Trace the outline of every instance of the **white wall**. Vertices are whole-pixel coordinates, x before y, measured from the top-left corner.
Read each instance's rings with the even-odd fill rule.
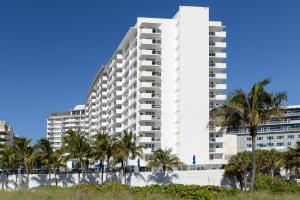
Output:
[[[202,164],[209,163],[209,132],[208,128],[209,114],[209,50],[209,12],[208,8],[196,7],[180,7],[179,14],[179,25],[180,37],[179,42],[180,46],[179,55],[180,53],[179,68],[179,94],[180,98],[179,105],[179,118],[180,122],[179,127],[179,155],[182,161],[188,164],[192,164],[192,158],[195,154],[197,164]]]
[[[199,170],[197,171],[177,171],[173,173],[166,175],[164,178],[161,173],[141,172],[143,173],[131,173],[127,174],[127,183],[131,186],[144,186],[154,184],[170,183],[183,184],[211,185],[228,187],[232,186],[230,182],[223,177],[224,170]],[[29,182],[29,188],[34,188],[45,185],[55,185],[55,179],[53,174],[50,175],[50,180],[48,174],[40,174],[38,175],[34,174],[30,175]],[[69,187],[75,184],[78,184],[78,174],[63,174],[61,175],[57,175],[57,181],[59,186],[64,187]],[[18,178],[17,185],[16,182],[16,175],[9,175],[7,187],[10,191],[17,188],[28,188],[26,183],[26,175],[22,175],[22,178]],[[93,184],[101,183],[101,174],[97,173],[91,173],[85,175],[85,179],[83,179],[83,175],[81,173],[81,183],[95,183]],[[113,175],[109,175],[108,180],[120,181],[124,183],[124,176],[121,174],[115,174]],[[0,189],[6,189],[5,182],[5,176],[1,176],[0,181]],[[106,179],[106,174],[104,174],[104,182]]]

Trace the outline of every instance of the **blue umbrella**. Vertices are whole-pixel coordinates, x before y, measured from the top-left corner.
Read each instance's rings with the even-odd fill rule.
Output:
[[[197,156],[193,155],[193,162],[192,162],[194,166],[196,163],[196,157]]]

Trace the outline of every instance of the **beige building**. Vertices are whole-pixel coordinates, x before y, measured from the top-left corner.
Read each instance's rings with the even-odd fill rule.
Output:
[[[0,143],[3,144],[7,144],[8,146],[12,146],[14,143],[14,133],[12,128],[8,123],[4,121],[0,121]]]

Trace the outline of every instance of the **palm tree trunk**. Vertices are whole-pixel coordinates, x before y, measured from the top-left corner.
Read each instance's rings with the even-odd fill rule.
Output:
[[[26,180],[27,188],[29,188],[29,170],[27,165],[25,162],[26,174]]]
[[[15,175],[16,180],[15,189],[19,188],[18,187],[18,171]]]
[[[57,178],[56,169],[54,169],[55,180],[55,184],[57,188]]]
[[[102,165],[101,168],[102,166],[101,172],[102,170],[101,175],[101,183],[103,184],[104,168],[104,160],[101,160]]]
[[[252,137],[252,167],[251,178],[250,187],[250,191],[253,191],[254,187],[256,171],[256,126],[255,128],[251,128],[251,132],[250,133]]]

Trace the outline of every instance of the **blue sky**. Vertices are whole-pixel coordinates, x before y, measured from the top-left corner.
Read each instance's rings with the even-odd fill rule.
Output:
[[[222,20],[227,27],[227,41],[228,91],[238,88],[248,89],[253,83],[266,77],[272,77],[272,83],[269,89],[275,91],[288,91],[288,104],[300,104],[298,89],[300,81],[299,75],[300,55],[300,23],[300,1],[294,0],[239,0],[187,0],[183,1],[175,0],[101,0],[96,1],[56,0],[46,1],[34,0],[0,0],[0,86],[1,90],[0,105],[0,119],[8,121],[14,128],[17,133],[35,139],[46,136],[46,119],[48,114],[55,111],[65,111],[80,103],[84,103],[90,85],[100,65],[107,62],[112,53],[130,26],[134,25],[137,17],[155,17],[170,18],[176,13],[179,5],[205,6],[210,8],[210,15],[212,20]]]

